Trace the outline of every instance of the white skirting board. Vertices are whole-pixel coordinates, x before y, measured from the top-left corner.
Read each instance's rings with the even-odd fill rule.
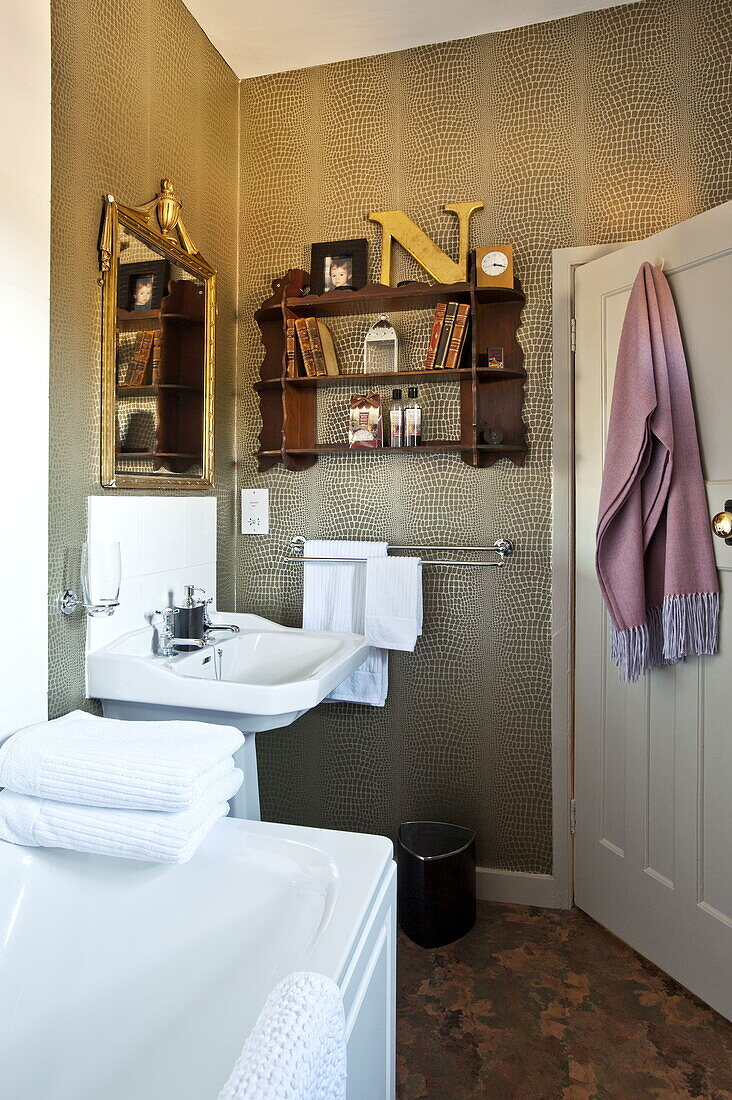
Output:
[[[559,885],[552,875],[522,873],[500,870],[484,867],[477,867],[477,897],[479,901],[519,904],[551,908],[564,908],[566,903]]]

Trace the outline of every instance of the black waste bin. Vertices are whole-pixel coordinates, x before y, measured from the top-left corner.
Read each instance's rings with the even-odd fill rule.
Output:
[[[401,928],[412,941],[425,948],[442,946],[462,937],[474,926],[476,913],[475,832],[464,827],[432,821],[415,821],[400,824],[398,835],[398,917]]]

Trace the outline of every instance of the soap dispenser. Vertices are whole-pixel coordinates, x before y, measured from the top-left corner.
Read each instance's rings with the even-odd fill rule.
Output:
[[[178,613],[173,617],[174,631],[174,637],[203,641],[206,629],[206,612],[207,608],[206,593],[202,588],[192,585],[184,585],[185,596],[182,605],[175,608]],[[193,646],[179,646],[180,651],[188,651],[197,648]],[[200,592],[203,598],[197,600],[195,592]]]

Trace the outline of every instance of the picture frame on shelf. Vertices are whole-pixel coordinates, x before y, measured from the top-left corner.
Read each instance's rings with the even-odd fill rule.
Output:
[[[118,308],[132,313],[160,309],[162,298],[166,295],[170,276],[170,263],[165,259],[119,264],[117,299]]]
[[[315,243],[311,245],[311,275],[310,290],[312,294],[320,295],[335,290],[357,290],[366,285],[367,272],[368,243],[366,238]]]

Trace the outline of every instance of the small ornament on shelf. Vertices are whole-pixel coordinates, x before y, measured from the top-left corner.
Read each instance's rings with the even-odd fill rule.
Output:
[[[383,429],[382,420],[381,397],[378,393],[372,392],[366,394],[353,394],[350,403],[349,428],[349,446],[353,449],[371,449],[383,447]]]
[[[387,317],[382,314],[376,322],[369,328],[364,341],[364,374],[387,373],[395,373],[398,369],[398,338],[396,332]]]

